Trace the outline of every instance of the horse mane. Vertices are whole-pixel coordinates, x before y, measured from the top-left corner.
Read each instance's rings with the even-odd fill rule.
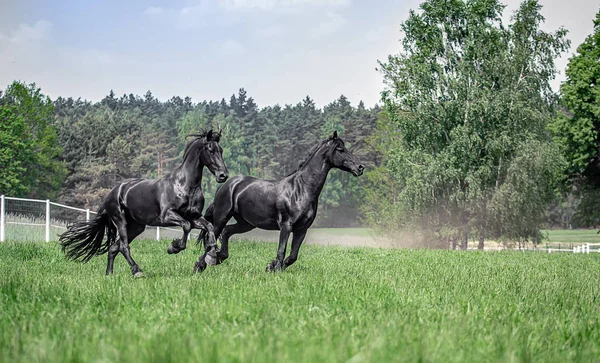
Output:
[[[310,150],[307,157],[300,162],[297,169],[296,169],[287,175],[288,176],[289,176],[295,173],[303,167],[305,163],[311,159],[314,155],[321,147],[323,145],[327,142],[331,140],[327,139],[322,141],[318,143],[314,146]]]
[[[210,131],[202,130],[199,133],[195,134],[190,134],[186,135],[186,139],[188,137],[193,137],[194,139],[189,142],[186,146],[184,151],[183,160],[187,160],[186,159],[191,151],[193,146],[197,144],[198,141],[201,141],[206,138],[209,132]],[[213,131],[213,135],[214,141],[219,142],[221,134]]]

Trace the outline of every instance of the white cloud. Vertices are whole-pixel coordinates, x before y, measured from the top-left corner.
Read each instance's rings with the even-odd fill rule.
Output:
[[[59,47],[53,39],[52,24],[42,20],[31,24],[21,24],[0,38],[0,83],[5,85],[17,79],[27,82],[35,82],[44,89],[45,94],[53,90],[60,90],[59,95],[71,94],[72,90],[88,87],[104,82],[108,83],[110,76],[119,69],[121,59],[106,51],[94,48]],[[87,82],[80,82],[83,78]]]
[[[346,18],[345,18],[340,14],[332,12],[327,12],[327,19],[323,21],[311,30],[312,35],[317,37],[332,34],[336,32],[345,26],[347,22]]]
[[[39,41],[49,37],[51,32],[52,27],[52,23],[45,20],[38,20],[35,24],[31,25],[24,23],[19,24],[18,28],[12,31],[9,36],[0,33],[0,40],[7,40],[11,43],[16,44],[21,44],[26,43],[32,41]]]
[[[226,55],[238,55],[243,54],[245,49],[244,48],[241,44],[234,40],[230,39],[226,40],[221,46],[221,48],[222,52]]]
[[[345,6],[350,4],[350,0],[219,0],[220,5],[227,10],[243,10],[247,9],[268,10],[274,10],[280,8],[289,8],[305,6],[333,6],[331,7]]]
[[[151,6],[147,8],[146,8],[144,12],[144,14],[149,15],[156,15],[160,14],[164,12],[164,9],[161,7],[157,7]]]

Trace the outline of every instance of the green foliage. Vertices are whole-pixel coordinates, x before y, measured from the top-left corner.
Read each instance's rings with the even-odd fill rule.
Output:
[[[389,57],[387,63],[380,64],[388,89],[383,95],[387,116],[401,138],[390,140],[382,139],[384,152],[381,173],[401,189],[394,198],[389,198],[389,190],[373,183],[371,194],[376,201],[366,211],[373,225],[382,229],[396,222],[398,226],[410,224],[431,232],[443,239],[461,239],[463,248],[470,237],[539,241],[539,231],[548,205],[554,197],[553,190],[559,179],[563,163],[545,128],[552,115],[553,95],[548,81],[555,75],[554,59],[567,48],[566,31],[560,29],[554,33],[546,33],[539,28],[544,19],[540,14],[540,5],[534,0],[524,1],[507,28],[502,25],[501,18],[503,7],[498,1],[480,0],[429,0],[420,5],[421,12],[411,11],[409,18],[402,24],[403,38],[403,53]],[[375,215],[382,209],[395,215],[382,220]]]
[[[598,146],[600,139],[599,133],[600,127],[600,90],[597,86],[600,80],[600,64],[598,60],[600,56],[600,11],[594,21],[594,30],[577,49],[577,54],[570,59],[566,71],[566,80],[561,86],[561,100],[567,111],[560,114],[554,121],[552,125],[556,141],[563,149],[569,163],[569,173],[573,176],[589,174],[595,170],[589,170],[597,167],[599,155]]]
[[[309,97],[296,105],[276,106],[259,108],[243,88],[228,101],[191,103],[191,99],[175,97],[166,102],[157,101],[149,91],[142,97],[132,95],[116,98],[112,92],[99,103],[60,98],[55,101],[55,117],[60,143],[64,149],[62,156],[70,172],[60,198],[65,203],[96,208],[111,188],[120,180],[131,177],[159,178],[169,172],[180,162],[189,135],[210,129],[222,129],[223,134],[221,144],[225,161],[231,175],[242,174],[265,178],[282,178],[295,170],[312,146],[335,129],[339,131],[353,151],[367,164],[373,158],[363,146],[363,140],[371,134],[379,108],[366,109],[362,103],[353,108],[344,96],[322,109],[318,109]],[[360,197],[360,180],[333,170],[321,196],[317,225],[346,226],[359,223],[357,201]],[[218,186],[213,175],[205,169],[203,185],[208,207]]]
[[[577,225],[588,227],[600,225],[600,90],[598,86],[600,79],[600,21],[600,11],[594,21],[594,30],[577,49],[577,54],[570,59],[566,71],[566,80],[561,86],[561,100],[565,109],[556,117],[551,125],[555,140],[560,146],[569,166],[566,172],[568,179],[574,187],[574,191],[581,201],[576,212],[574,220]]]
[[[273,258],[276,248],[274,243],[233,242],[229,261],[193,276],[191,270],[199,252],[197,247],[176,256],[168,256],[164,251],[166,243],[142,240],[132,244],[132,254],[148,277],[140,280],[131,278],[128,266],[122,256],[115,261],[115,276],[104,277],[105,255],[82,265],[65,260],[55,243],[5,243],[0,245],[0,301],[2,308],[0,323],[0,362],[157,361],[186,362],[213,361],[228,362],[251,361],[271,362],[292,361],[312,362],[381,361],[473,362],[488,361],[595,361],[600,354],[600,311],[597,303],[600,280],[600,260],[597,255],[505,252],[501,253],[458,253],[430,250],[398,250],[304,246],[299,261],[283,273],[272,275],[264,272],[264,266]]]
[[[39,198],[56,198],[66,174],[65,165],[57,159],[62,150],[57,141],[56,131],[53,125],[53,105],[49,98],[43,95],[40,89],[33,84],[28,85],[14,81],[0,97],[0,193],[12,196]]]
[[[29,145],[26,141],[25,124],[23,117],[17,114],[16,106],[10,107],[3,105],[0,109],[0,118],[2,121],[0,124],[0,193],[10,195],[25,195],[27,191],[27,187],[21,178],[26,172],[25,162],[18,157],[24,154]]]

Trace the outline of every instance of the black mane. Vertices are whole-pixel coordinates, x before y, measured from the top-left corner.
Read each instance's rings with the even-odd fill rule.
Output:
[[[185,137],[193,137],[194,139],[189,142],[186,146],[184,151],[183,160],[185,160],[191,151],[193,146],[197,144],[200,140],[201,141],[205,140],[208,135],[211,131],[201,130],[199,133],[195,134],[190,134]],[[220,140],[221,134],[213,131],[212,134],[213,141],[219,142]]]
[[[339,138],[331,138],[321,141],[317,144],[311,149],[310,150],[306,158],[301,161],[298,166],[298,168],[293,171],[286,176],[289,176],[295,173],[303,167],[306,162],[310,160],[319,149],[326,143],[333,140],[336,144],[337,146],[337,143],[342,143],[340,144],[344,145],[344,142]]]

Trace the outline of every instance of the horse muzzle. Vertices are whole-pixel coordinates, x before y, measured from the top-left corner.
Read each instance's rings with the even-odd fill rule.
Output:
[[[359,165],[356,169],[352,169],[351,172],[353,175],[357,177],[362,175],[364,171],[364,167],[363,165]]]
[[[228,174],[226,173],[219,173],[216,177],[216,179],[218,183],[221,183],[225,182],[228,178]]]

